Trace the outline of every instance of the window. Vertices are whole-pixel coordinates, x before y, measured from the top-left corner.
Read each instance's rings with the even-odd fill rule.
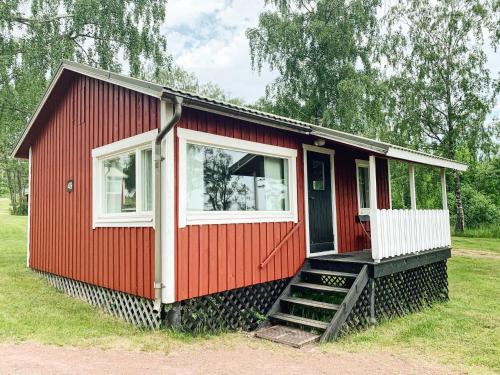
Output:
[[[325,189],[325,170],[324,161],[314,160],[312,162],[312,186],[313,190],[318,191],[324,191]]]
[[[93,164],[93,227],[142,226],[153,226],[153,170],[152,149],[157,130],[132,137],[92,150]]]
[[[356,170],[357,186],[358,202],[359,214],[369,214],[370,205],[369,178],[369,162],[364,160],[356,160]]]
[[[236,143],[234,139],[183,129],[177,129],[180,142],[179,175],[180,225],[212,223],[223,223],[277,221],[296,221],[296,193],[295,174],[296,150],[239,140]]]

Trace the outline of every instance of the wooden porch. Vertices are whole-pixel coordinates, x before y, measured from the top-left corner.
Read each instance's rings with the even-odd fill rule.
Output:
[[[451,257],[451,247],[446,246],[444,247],[391,257],[382,259],[379,262],[373,259],[371,250],[343,253],[316,257],[309,260],[312,266],[319,263],[324,266],[330,263],[335,264],[337,268],[341,268],[346,272],[359,272],[365,264],[368,266],[368,273],[370,278],[377,278],[415,268],[447,259]]]

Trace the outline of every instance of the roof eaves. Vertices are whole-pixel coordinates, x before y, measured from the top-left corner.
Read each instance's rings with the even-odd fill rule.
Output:
[[[244,107],[233,104],[207,98],[190,93],[165,87],[164,90],[164,96],[167,97],[179,96],[183,98],[183,106],[208,111],[217,114],[228,116],[242,120],[286,130],[307,134],[311,133],[311,128],[307,123],[259,111],[248,107]]]
[[[25,139],[39,115],[41,110],[44,106],[60,77],[65,70],[71,71],[103,81],[121,86],[154,97],[160,98],[163,91],[163,86],[123,75],[114,73],[75,62],[63,60],[44,93],[43,97],[28,123],[11,154],[14,159]]]
[[[409,149],[393,145],[388,148],[387,157],[395,158],[422,164],[452,169],[460,171],[466,171],[469,165],[441,157],[428,154],[422,152]]]

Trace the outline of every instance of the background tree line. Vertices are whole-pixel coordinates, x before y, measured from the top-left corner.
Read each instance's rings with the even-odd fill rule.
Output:
[[[500,0],[399,0],[267,0],[257,26],[247,30],[254,69],[259,70],[266,64],[279,73],[278,78],[267,86],[265,95],[254,106],[275,113],[379,139],[467,162],[471,167],[465,174],[449,173],[449,205],[457,231],[470,227],[497,223],[500,212],[500,166],[498,150],[499,128],[497,119],[487,118],[496,101],[500,83],[487,68],[486,46],[497,47],[500,40]],[[174,65],[167,49],[167,40],[160,30],[168,8],[163,0],[45,0],[5,0],[0,5],[0,193],[10,193],[13,213],[23,213],[27,210],[24,195],[27,179],[27,163],[11,160],[8,156],[62,58],[116,71],[127,69],[133,76],[151,79],[205,95],[242,104],[239,99],[231,98],[216,84],[199,82],[195,76]],[[417,170],[418,207],[440,207],[440,198],[437,170],[419,166]],[[391,162],[393,197],[395,207],[408,207],[409,199],[406,165]]]
[[[500,212],[499,121],[487,117],[494,107],[499,89],[499,77],[492,77],[487,65],[486,46],[497,48],[500,34],[500,0],[403,0],[395,1],[365,0],[266,0],[270,8],[261,14],[258,26],[247,31],[254,69],[260,70],[265,62],[281,74],[267,88],[266,96],[258,103],[263,109],[331,127],[372,137],[468,163],[471,167],[467,173],[448,172],[450,212],[457,232],[462,232],[465,226],[474,227],[484,224],[495,225],[498,234]],[[419,166],[417,174],[418,207],[437,208],[441,205],[438,174],[435,170]],[[391,162],[393,195],[395,207],[409,207],[408,171],[406,166]]]

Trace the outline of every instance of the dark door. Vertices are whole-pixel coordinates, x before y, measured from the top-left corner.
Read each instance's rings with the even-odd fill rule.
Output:
[[[310,254],[334,250],[334,238],[332,209],[332,195],[331,176],[330,155],[309,151],[307,151],[308,200]]]

